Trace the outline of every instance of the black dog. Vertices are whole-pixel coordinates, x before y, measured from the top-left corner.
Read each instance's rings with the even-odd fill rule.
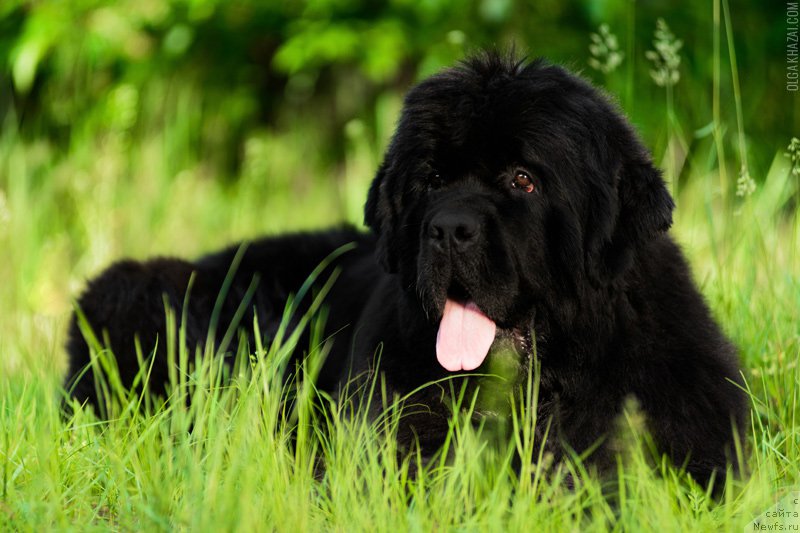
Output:
[[[666,232],[671,224],[672,200],[647,151],[623,117],[590,85],[561,68],[539,61],[527,64],[487,53],[425,80],[409,92],[396,132],[368,195],[365,218],[372,235],[346,230],[271,238],[251,244],[243,254],[220,315],[220,330],[229,325],[254,276],[259,280],[250,305],[269,334],[276,328],[287,298],[300,287],[310,272],[334,250],[351,241],[357,246],[334,261],[343,272],[326,300],[329,311],[327,331],[336,333],[335,345],[320,375],[319,387],[331,391],[350,376],[372,372],[376,351],[380,351],[380,369],[390,391],[403,396],[427,383],[461,372],[487,369],[497,345],[512,346],[523,370],[535,347],[541,366],[538,420],[550,427],[548,446],[558,459],[566,447],[578,451],[598,446],[591,456],[599,465],[610,464],[611,449],[603,440],[627,397],[636,397],[659,448],[701,482],[724,472],[737,434],[745,425],[745,399],[739,388],[735,351],[718,328],[693,283],[684,257]],[[78,303],[94,332],[106,331],[126,386],[139,369],[133,336],[138,335],[146,354],[165,333],[164,299],[185,318],[189,346],[205,343],[213,306],[238,247],[191,262],[172,259],[117,263],[92,282]],[[448,399],[429,386],[412,397],[431,409],[408,419],[400,438],[432,449],[442,443],[450,414]],[[90,360],[86,344],[74,319],[68,347],[74,397],[97,403],[91,372],[76,380]],[[168,380],[163,344],[155,351],[151,383],[155,390]],[[187,310],[182,305],[191,273],[196,275]],[[251,313],[241,324],[253,324]]]

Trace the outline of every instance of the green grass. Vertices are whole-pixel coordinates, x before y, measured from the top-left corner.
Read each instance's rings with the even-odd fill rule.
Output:
[[[620,462],[616,496],[603,496],[600,482],[573,465],[551,478],[541,474],[548,458],[526,457],[519,476],[508,466],[512,451],[532,449],[530,412],[516,412],[522,438],[499,446],[459,417],[453,423],[450,461],[436,461],[413,478],[408,461],[398,463],[392,432],[396,418],[391,414],[379,425],[359,416],[348,418],[341,407],[314,409],[311,378],[284,385],[278,377],[294,340],[256,347],[241,356],[229,385],[221,386],[220,369],[206,358],[193,375],[176,374],[173,401],[162,407],[136,397],[112,409],[112,421],[105,423],[82,409],[66,419],[59,414],[60,384],[65,367],[64,334],[72,300],[87,279],[120,255],[140,257],[164,254],[192,257],[235,240],[292,229],[320,227],[345,220],[360,224],[360,209],[380,152],[357,121],[347,125],[348,155],[335,171],[314,158],[313,123],[283,134],[256,134],[247,142],[243,178],[227,186],[210,173],[187,141],[185,117],[179,111],[160,128],[134,138],[124,132],[75,132],[65,153],[40,140],[22,140],[9,121],[0,140],[0,308],[0,529],[11,530],[395,530],[633,530],[688,531],[739,530],[800,482],[800,428],[797,421],[800,384],[800,218],[797,211],[798,183],[778,146],[773,164],[752,196],[740,200],[722,191],[714,147],[694,149],[684,169],[673,233],[688,254],[697,280],[720,322],[739,348],[752,403],[751,424],[743,453],[747,474],[729,482],[717,503],[668,465],[651,466],[635,412],[621,422],[630,450]],[[379,137],[385,139],[397,110],[397,97],[381,102]],[[570,468],[578,484],[572,491],[560,481]],[[195,356],[178,349],[173,356],[184,364]],[[311,362],[324,355],[324,345],[320,345]],[[314,374],[313,363],[299,375]]]

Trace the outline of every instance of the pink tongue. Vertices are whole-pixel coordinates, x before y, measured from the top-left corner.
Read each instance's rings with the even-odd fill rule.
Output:
[[[438,361],[447,371],[473,370],[479,367],[487,356],[489,349],[495,338],[496,324],[479,310],[473,302],[462,304],[447,298],[445,305],[443,316],[438,330],[436,348]]]

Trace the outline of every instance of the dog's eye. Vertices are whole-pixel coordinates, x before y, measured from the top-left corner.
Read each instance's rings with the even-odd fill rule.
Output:
[[[440,188],[443,184],[443,180],[441,176],[438,172],[433,172],[429,177],[428,181],[428,185],[429,189],[436,189]]]
[[[531,193],[535,190],[535,186],[532,177],[527,172],[523,171],[517,171],[514,176],[512,183],[512,187],[523,190],[527,193]]]

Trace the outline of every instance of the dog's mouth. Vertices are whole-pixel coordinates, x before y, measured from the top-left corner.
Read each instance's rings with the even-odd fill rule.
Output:
[[[463,302],[467,302],[473,299],[469,290],[457,279],[453,279],[447,288],[446,293],[446,298],[456,301]]]
[[[474,296],[472,292],[457,279],[452,279],[443,295],[442,314],[439,322],[436,340],[436,351],[437,359],[441,366],[451,372],[474,370],[481,366],[495,349],[510,349],[524,357],[531,353],[533,344],[532,324],[508,324],[493,315],[491,309],[484,308],[479,297]]]
[[[447,297],[437,335],[436,346],[437,360],[447,370],[453,372],[463,370],[469,371],[478,368],[484,361],[495,338],[497,328],[495,322],[482,312],[474,301],[460,301]]]
[[[495,323],[476,303],[471,297],[468,290],[454,279],[448,288],[436,340],[436,349],[437,359],[443,368],[451,372],[475,370],[484,362],[495,339],[497,328]]]

